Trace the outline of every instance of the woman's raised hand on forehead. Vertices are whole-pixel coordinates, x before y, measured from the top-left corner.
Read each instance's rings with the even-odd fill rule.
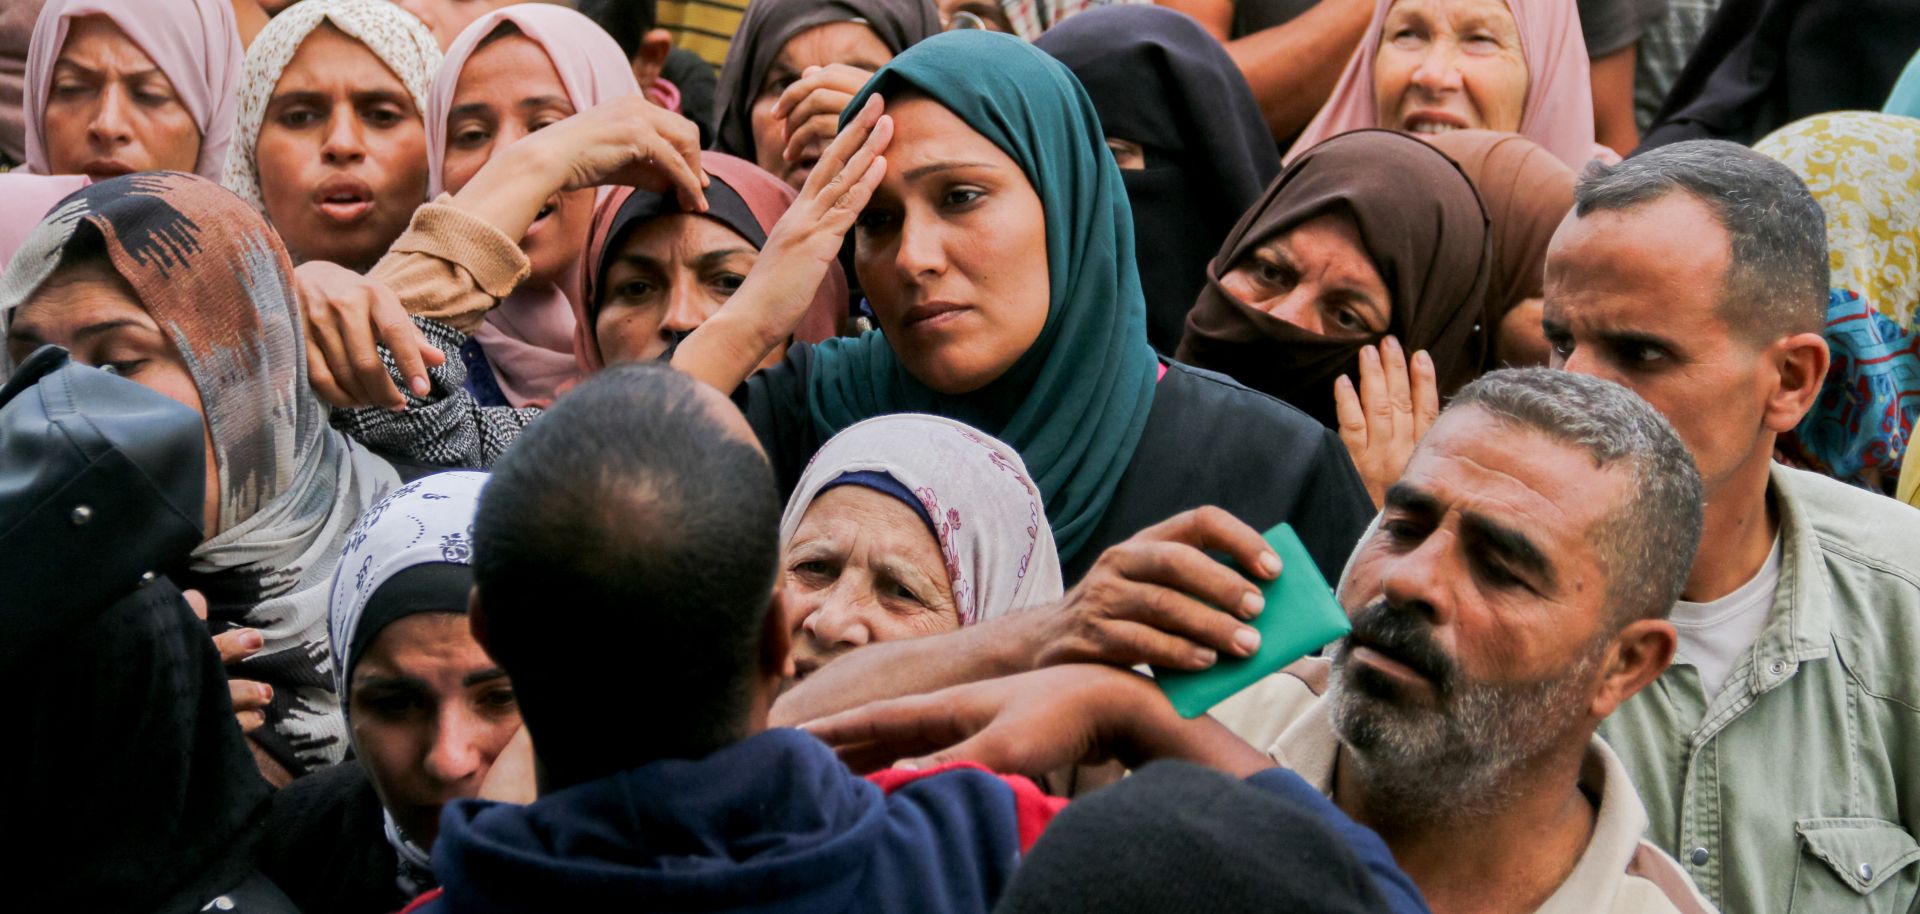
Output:
[[[827,148],[790,207],[773,228],[749,276],[724,306],[676,348],[672,365],[729,395],[776,346],[787,341],[807,310],[830,265],[837,259],[847,234],[881,182],[887,165],[883,155],[893,135],[892,120],[884,115],[884,102],[876,93]]]
[[[710,181],[700,166],[699,132],[694,122],[636,95],[613,99],[546,128],[527,138],[527,143],[539,143],[566,162],[566,180],[561,191],[604,185],[624,185],[664,195],[674,193],[686,211],[706,211],[704,189]]]
[[[685,211],[706,212],[704,189],[710,181],[699,165],[698,128],[691,122],[638,96],[624,96],[604,103],[543,128],[497,154],[454,195],[451,204],[517,240],[522,238],[554,193],[610,184],[622,184],[662,194],[675,193]]]

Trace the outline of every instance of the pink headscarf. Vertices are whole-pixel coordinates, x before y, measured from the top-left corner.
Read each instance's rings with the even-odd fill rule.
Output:
[[[51,169],[42,134],[55,63],[64,47],[71,19],[94,15],[105,15],[151,58],[168,80],[200,130],[200,149],[194,172],[216,182],[221,179],[237,116],[237,88],[243,64],[243,51],[229,0],[48,0],[35,25],[28,57],[24,103],[26,114],[25,166],[34,173],[48,174]]]
[[[789,185],[748,161],[715,151],[704,151],[700,158],[701,167],[716,183],[723,184],[740,197],[763,233],[769,234],[797,196]],[[621,229],[613,224],[633,190],[621,187],[598,209],[588,241],[583,292],[573,308],[576,320],[575,353],[582,374],[590,374],[604,367],[593,323],[588,317],[589,306],[600,291],[595,287],[610,240]],[[841,318],[848,314],[849,292],[842,266],[831,264],[813,300],[793,332],[794,339],[817,344],[839,334]],[[716,211],[710,216],[739,232],[725,213]]]
[[[613,99],[641,93],[628,59],[611,37],[593,21],[569,8],[530,2],[503,7],[472,22],[452,43],[429,91],[425,123],[427,128],[430,197],[443,193],[448,120],[458,82],[467,61],[482,42],[504,23],[512,23],[547,52],[576,111],[583,111]],[[563,385],[580,373],[574,354],[575,323],[573,302],[581,299],[584,264],[578,261],[561,285],[524,285],[490,311],[475,337],[486,354],[501,389],[513,406],[548,405]],[[606,204],[611,192],[603,187],[596,198],[596,213]]]
[[[1577,172],[1596,156],[1618,162],[1618,156],[1595,143],[1589,61],[1574,0],[1506,0],[1519,32],[1529,78],[1519,133],[1540,145]],[[1378,126],[1373,74],[1384,21],[1395,0],[1376,0],[1375,12],[1361,45],[1354,51],[1332,96],[1285,155],[1286,163],[1334,135]]]
[[[12,257],[29,235],[60,200],[90,183],[86,176],[45,176],[15,172],[0,175],[0,200],[6,201],[7,218],[0,219],[0,274],[4,274]]]

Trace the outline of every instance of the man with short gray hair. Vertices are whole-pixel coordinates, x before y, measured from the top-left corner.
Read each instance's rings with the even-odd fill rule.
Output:
[[[1650,839],[1682,860],[1706,896],[1727,911],[1910,910],[1920,899],[1920,761],[1920,513],[1884,497],[1772,462],[1775,438],[1795,427],[1819,394],[1830,357],[1821,332],[1829,279],[1824,215],[1797,176],[1783,165],[1735,143],[1696,141],[1667,145],[1610,167],[1590,166],[1547,255],[1544,327],[1557,367],[1614,380],[1640,393],[1671,421],[1699,466],[1707,501],[1702,545],[1671,617],[1680,638],[1675,666],[1610,718],[1603,730],[1630,770],[1651,815]]]
[[[809,725],[821,738],[866,750],[877,744],[923,753],[926,741],[959,743],[919,764],[968,759],[1002,770],[1045,771],[1081,760],[1086,750],[1135,765],[1160,756],[1207,764],[1271,789],[1303,779],[1346,815],[1377,833],[1435,914],[1676,914],[1711,911],[1676,861],[1642,839],[1648,819],[1617,756],[1594,734],[1601,720],[1668,668],[1677,636],[1664,617],[1687,578],[1702,519],[1701,487],[1688,450],[1657,412],[1620,385],[1545,369],[1494,372],[1463,389],[1432,427],[1387,495],[1380,520],[1354,553],[1337,595],[1353,626],[1328,658],[1303,659],[1222,704],[1206,719],[1182,721],[1150,682],[1130,671],[1098,666],[1064,666],[870,706]]]

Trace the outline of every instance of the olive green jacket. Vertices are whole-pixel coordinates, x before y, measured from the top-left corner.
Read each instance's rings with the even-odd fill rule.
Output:
[[[1605,720],[1602,732],[1630,771],[1650,817],[1649,839],[1682,862],[1706,897],[1728,913],[1920,912],[1920,706],[1920,510],[1811,473],[1775,466],[1770,481],[1784,540],[1781,577],[1768,623],[1717,697],[1704,696],[1695,668],[1677,664]]]

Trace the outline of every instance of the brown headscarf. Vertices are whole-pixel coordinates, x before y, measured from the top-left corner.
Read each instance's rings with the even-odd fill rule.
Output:
[[[1392,300],[1388,329],[1409,351],[1427,350],[1433,359],[1442,396],[1448,395],[1480,373],[1491,335],[1481,311],[1491,269],[1488,218],[1470,180],[1454,162],[1419,140],[1391,131],[1369,129],[1335,136],[1296,158],[1237,224],[1208,269],[1208,281],[1188,319],[1178,358],[1194,366],[1220,371],[1249,386],[1285,400],[1330,427],[1336,426],[1333,387],[1336,377],[1356,371],[1360,348],[1378,339],[1338,340],[1305,330],[1239,301],[1220,284],[1221,277],[1259,246],[1316,217],[1339,212],[1350,217]]]
[[[1521,135],[1479,130],[1460,130],[1423,138],[1454,160],[1474,184],[1489,216],[1492,233],[1492,270],[1483,318],[1488,327],[1496,328],[1509,311],[1528,299],[1544,296],[1544,259],[1554,232],[1572,207],[1576,174],[1545,149]]]

